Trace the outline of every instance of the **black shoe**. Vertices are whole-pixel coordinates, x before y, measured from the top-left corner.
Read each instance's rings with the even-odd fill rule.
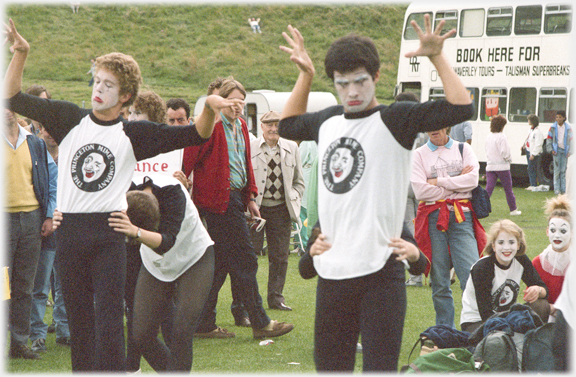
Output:
[[[249,317],[245,316],[243,316],[239,318],[235,318],[235,325],[241,327],[251,327],[251,323]]]
[[[287,311],[292,311],[292,308],[283,303],[281,303],[279,304],[274,306],[270,306],[270,309],[276,310]]]
[[[18,345],[11,345],[10,347],[9,354],[9,358],[11,359],[15,359],[19,358],[36,360],[41,358],[41,356],[33,351],[25,345],[21,344],[16,344]]]
[[[53,321],[49,326],[47,330],[48,333],[54,333],[55,331],[55,322]]]
[[[71,346],[71,341],[70,337],[62,337],[60,338],[56,338],[56,343],[67,346]]]

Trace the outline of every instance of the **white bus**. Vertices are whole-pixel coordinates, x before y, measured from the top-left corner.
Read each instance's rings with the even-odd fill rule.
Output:
[[[516,178],[527,177],[526,158],[519,152],[529,133],[528,114],[539,115],[541,132],[546,136],[550,125],[554,122],[557,110],[565,110],[570,123],[574,124],[574,110],[569,104],[574,95],[574,89],[570,87],[571,69],[571,53],[574,42],[572,38],[572,7],[569,3],[504,1],[493,2],[445,2],[441,4],[433,2],[410,4],[406,10],[400,53],[396,93],[405,91],[416,93],[422,101],[444,97],[441,81],[429,59],[420,57],[410,58],[403,57],[406,52],[416,50],[419,40],[410,23],[414,19],[423,30],[424,15],[429,13],[433,28],[442,20],[446,21],[443,33],[456,28],[457,34],[444,42],[444,51],[456,72],[468,89],[477,110],[470,121],[473,125],[472,146],[484,170],[486,161],[484,144],[490,128],[490,117],[497,114],[505,116],[508,122],[504,130],[509,141],[512,153],[512,175]],[[546,184],[551,184],[553,167],[551,155],[544,155],[538,168],[539,179]]]

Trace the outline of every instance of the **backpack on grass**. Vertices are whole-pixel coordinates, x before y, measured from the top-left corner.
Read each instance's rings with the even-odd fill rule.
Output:
[[[522,371],[536,371],[541,372],[554,371],[554,356],[552,346],[552,337],[554,329],[554,323],[547,323],[542,326],[528,331],[525,335],[524,340],[522,362]]]
[[[474,351],[474,356],[476,360],[481,360],[490,366],[491,372],[519,372],[521,369],[524,338],[524,334],[515,332],[495,330],[489,333],[479,342]]]
[[[480,372],[490,370],[487,364],[480,361],[475,361],[474,357],[471,352],[464,348],[444,348],[416,358],[411,364],[402,367],[400,372],[411,373],[448,372],[452,373],[467,372]]]

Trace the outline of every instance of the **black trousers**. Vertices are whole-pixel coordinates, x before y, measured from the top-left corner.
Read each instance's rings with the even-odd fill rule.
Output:
[[[340,280],[330,280],[319,277],[317,285],[314,356],[317,371],[354,371],[357,344],[360,334],[362,338],[363,371],[387,371],[396,372],[400,350],[406,309],[406,290],[404,280],[404,265],[396,260],[393,254],[382,269],[374,273],[356,278]]]
[[[263,307],[256,277],[258,267],[257,258],[253,249],[246,220],[244,216],[244,207],[241,191],[231,190],[230,199],[227,210],[224,214],[220,214],[204,211],[200,213],[206,221],[208,233],[214,242],[215,260],[214,277],[210,293],[202,314],[202,318],[196,332],[209,332],[216,329],[216,306],[219,292],[228,273],[236,279],[240,300],[248,312],[253,328],[262,328],[269,324],[270,320]]]
[[[71,347],[72,371],[125,371],[124,304],[124,294],[126,270],[126,259],[125,236],[113,230],[108,224],[109,213],[64,213],[62,222],[56,234],[57,249],[56,258],[60,269],[63,292],[66,305],[72,342]]]

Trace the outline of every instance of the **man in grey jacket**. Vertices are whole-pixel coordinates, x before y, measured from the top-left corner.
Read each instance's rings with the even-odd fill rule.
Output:
[[[256,200],[262,218],[266,220],[266,224],[263,230],[259,232],[251,230],[252,240],[256,250],[261,250],[265,231],[268,245],[269,271],[267,298],[270,309],[287,310],[292,310],[286,303],[282,294],[287,271],[292,221],[300,224],[300,206],[304,188],[304,180],[298,147],[295,142],[278,137],[278,123],[280,119],[280,113],[273,111],[269,111],[261,117],[263,136],[251,142],[251,156],[258,193]]]

